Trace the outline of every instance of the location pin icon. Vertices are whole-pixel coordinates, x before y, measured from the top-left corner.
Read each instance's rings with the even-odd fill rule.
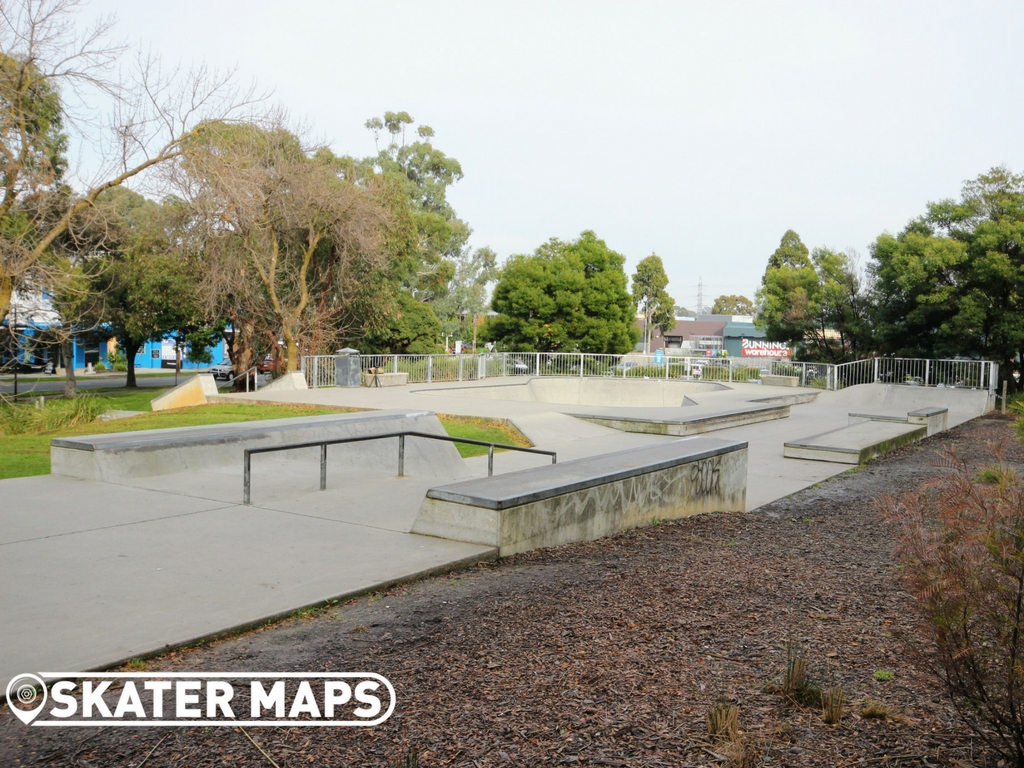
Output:
[[[45,685],[41,678],[33,674],[25,674],[17,675],[7,684],[6,697],[9,708],[13,714],[26,724],[30,724],[38,715],[44,707],[47,700],[47,693]],[[38,699],[38,704],[31,709]]]

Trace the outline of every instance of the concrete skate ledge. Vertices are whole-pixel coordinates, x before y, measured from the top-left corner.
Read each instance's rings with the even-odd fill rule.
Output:
[[[427,494],[411,532],[497,547],[501,556],[543,547],[595,539],[623,530],[646,525],[657,519],[668,520],[710,511],[745,511],[746,491],[747,443],[711,438],[692,438],[433,488]]]
[[[223,466],[241,466],[243,449],[407,430],[446,434],[434,414],[428,411],[376,411],[210,425],[52,439],[51,444],[51,473],[109,482]],[[452,445],[423,446],[413,444],[406,460],[411,471],[437,475],[443,470],[462,466],[457,450]],[[369,465],[394,462],[395,447],[366,443],[357,452],[351,449],[344,455],[361,457]]]
[[[875,457],[920,440],[928,435],[928,426],[877,420],[865,421],[784,444],[784,457],[855,465],[865,463]]]
[[[745,425],[790,417],[790,403],[772,403],[770,404],[752,404],[745,407],[721,412],[668,419],[664,418],[646,418],[642,416],[616,413],[594,414],[568,414],[578,418],[603,426],[628,432],[685,437]]]

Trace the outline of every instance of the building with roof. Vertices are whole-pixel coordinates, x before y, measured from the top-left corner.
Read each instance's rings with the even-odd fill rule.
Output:
[[[663,334],[655,327],[650,344],[650,353],[654,354],[660,349],[669,355],[692,356],[700,355],[709,356],[725,354],[731,357],[770,358],[789,358],[792,352],[784,343],[766,341],[766,333],[755,326],[753,316],[711,315],[677,318],[673,328]],[[641,317],[637,322],[643,331],[645,321]]]

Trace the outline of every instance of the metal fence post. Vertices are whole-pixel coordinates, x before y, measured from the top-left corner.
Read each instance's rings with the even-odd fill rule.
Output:
[[[540,353],[536,353],[535,370],[535,375],[539,376],[541,375],[540,362]]]
[[[733,371],[732,358],[728,359],[729,374],[728,381],[731,383],[733,380]]]
[[[429,355],[427,361],[427,381],[428,383],[432,382],[432,373],[433,355]]]
[[[405,434],[399,436],[398,468],[398,477],[404,477],[405,449]]]
[[[394,373],[398,373],[398,355],[396,354],[393,358],[393,371]]]
[[[580,352],[580,377],[582,378],[584,375],[584,353]]]
[[[502,376],[503,378],[507,376],[507,369],[508,353],[502,353]]]
[[[493,474],[493,468],[494,446],[492,443],[488,448],[488,477],[491,477]]]
[[[925,365],[924,386],[929,386],[930,364],[930,360],[926,360]]]
[[[873,381],[877,383],[879,379],[878,369],[879,367],[879,363],[878,358],[874,358],[874,372]]]
[[[458,381],[462,382],[463,378],[463,359],[462,355],[458,355]]]
[[[327,444],[322,444],[320,454],[320,490],[322,491],[326,490],[327,458]]]

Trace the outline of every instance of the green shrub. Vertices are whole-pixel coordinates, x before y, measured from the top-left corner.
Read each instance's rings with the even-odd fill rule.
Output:
[[[105,400],[89,395],[81,395],[71,400],[57,399],[48,400],[42,407],[37,407],[37,402],[8,402],[0,403],[0,434],[5,436],[49,432],[91,422],[108,409],[108,404]]]
[[[97,372],[103,372],[107,370],[106,365],[102,362],[98,362],[93,365],[93,370]]]
[[[116,347],[113,352],[108,353],[108,364],[111,370],[119,372],[123,372],[127,370],[127,358],[121,350],[120,347]]]

